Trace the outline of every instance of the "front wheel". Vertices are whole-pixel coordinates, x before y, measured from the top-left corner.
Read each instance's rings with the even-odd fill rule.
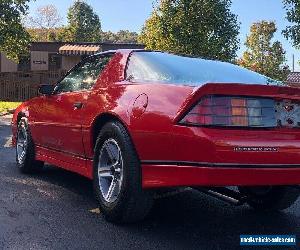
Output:
[[[22,118],[18,124],[16,143],[16,162],[19,169],[22,173],[33,173],[39,170],[43,167],[44,163],[35,159],[35,154],[34,145],[26,118]]]
[[[288,208],[294,204],[298,198],[300,193],[299,189],[295,187],[287,186],[259,186],[257,187],[239,187],[239,192],[247,197],[247,202],[252,208],[260,210],[283,210]]]
[[[94,152],[94,189],[101,211],[107,220],[116,223],[126,223],[135,222],[143,219],[148,213],[152,206],[153,198],[151,193],[142,189],[141,170],[138,158],[130,138],[126,130],[122,124],[116,121],[107,123],[102,129],[97,139]]]

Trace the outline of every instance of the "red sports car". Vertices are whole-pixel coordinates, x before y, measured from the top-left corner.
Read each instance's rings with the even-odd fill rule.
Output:
[[[299,197],[300,171],[300,89],[287,87],[264,76],[229,63],[175,55],[156,51],[136,50],[118,50],[97,54],[85,59],[68,72],[66,76],[55,85],[41,85],[40,96],[25,102],[17,108],[12,123],[17,165],[23,173],[30,173],[41,168],[45,162],[76,172],[93,180],[95,192],[101,211],[110,222],[130,222],[139,220],[145,217],[150,209],[155,195],[171,188],[192,187],[234,204],[242,204],[246,202],[254,208],[266,210],[273,209],[284,209],[292,205]],[[237,189],[228,189],[227,186],[237,186]]]

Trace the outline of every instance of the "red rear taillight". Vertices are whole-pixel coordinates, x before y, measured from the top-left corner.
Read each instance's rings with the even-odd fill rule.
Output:
[[[184,125],[205,126],[220,126],[243,127],[276,127],[275,108],[275,103],[273,99],[266,98],[262,98],[226,96],[206,96],[201,99],[185,116],[179,123]]]

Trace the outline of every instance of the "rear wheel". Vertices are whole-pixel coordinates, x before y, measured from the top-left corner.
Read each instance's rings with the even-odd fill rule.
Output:
[[[34,143],[33,142],[28,125],[26,118],[22,118],[19,123],[18,126],[16,142],[16,159],[17,165],[21,172],[24,173],[33,173],[39,170],[43,167],[44,163],[35,159]]]
[[[247,202],[252,208],[260,210],[283,210],[293,205],[296,201],[299,196],[300,192],[298,188],[287,186],[261,186],[257,187],[239,187],[240,192],[248,198]]]
[[[126,130],[122,124],[118,122],[109,122],[104,126],[99,135],[95,146],[94,163],[94,189],[101,211],[107,220],[116,223],[126,223],[135,222],[143,219],[148,213],[152,206],[153,198],[151,193],[142,189],[141,173],[141,169],[138,158],[129,136]]]

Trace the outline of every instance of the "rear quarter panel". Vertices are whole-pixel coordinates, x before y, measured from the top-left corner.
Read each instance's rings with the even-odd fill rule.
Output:
[[[175,153],[173,132],[174,126],[174,118],[187,97],[192,93],[193,87],[158,84],[136,84],[128,85],[128,89],[131,93],[132,97],[128,105],[129,127],[130,132],[141,160],[165,160],[172,159]],[[133,111],[133,104],[135,100],[140,94],[146,94],[148,97],[148,105],[144,113],[139,117],[134,116]]]
[[[189,87],[182,87],[169,85],[153,84],[134,84],[126,81],[122,81],[110,85],[107,89],[103,88],[91,94],[85,110],[86,114],[83,122],[84,140],[84,144],[88,146],[86,148],[87,158],[93,158],[93,141],[92,128],[96,118],[95,109],[99,114],[108,113],[118,117],[124,124],[128,130],[133,141],[134,145],[141,160],[168,159],[174,154],[173,141],[172,137],[173,129],[173,121],[180,107],[188,95],[192,92],[193,88]],[[142,94],[148,96],[148,104],[144,113],[137,117],[133,113],[133,109],[135,101]]]

